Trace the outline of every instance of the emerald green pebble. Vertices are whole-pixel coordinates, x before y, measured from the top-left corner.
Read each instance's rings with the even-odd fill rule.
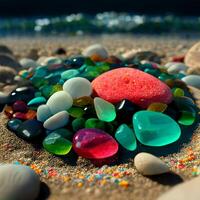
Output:
[[[33,99],[29,101],[27,105],[29,106],[40,105],[46,103],[46,99],[44,97],[40,96],[41,97],[36,97]]]
[[[85,126],[85,119],[83,118],[77,118],[73,120],[72,123],[72,127],[73,131],[77,132],[79,130],[84,128]]]
[[[95,109],[98,119],[106,122],[111,122],[115,120],[116,116],[116,111],[114,105],[103,99],[98,97],[95,97],[94,101],[94,105]]]
[[[46,150],[51,153],[57,155],[65,155],[69,153],[72,147],[72,143],[71,142],[60,135],[56,133],[52,132],[54,133],[49,134],[44,140],[43,142],[43,146],[45,149]]]
[[[131,129],[125,124],[121,124],[123,125],[120,125],[116,131],[115,136],[116,140],[126,149],[130,151],[132,151],[136,150],[137,146],[137,143],[136,138],[132,129]]]
[[[84,114],[85,112],[82,108],[78,107],[72,107],[69,109],[68,110],[69,115],[75,118],[81,118]]]
[[[184,96],[184,90],[180,88],[173,88],[172,90],[174,98],[175,97],[179,97]]]
[[[61,74],[61,78],[64,80],[67,80],[71,78],[73,78],[79,75],[79,71],[75,69],[70,69],[65,71]]]
[[[105,130],[105,122],[98,120],[100,119],[94,118],[89,118],[91,119],[87,119],[85,123],[85,128],[95,128]]]
[[[187,126],[191,125],[195,122],[196,118],[196,112],[194,111],[189,112],[187,111],[182,111],[181,116],[178,120],[179,124],[181,124]]]
[[[163,146],[174,142],[178,140],[181,134],[181,130],[178,124],[171,118],[169,116],[159,112],[147,111],[140,111],[136,113],[135,113],[133,117],[133,125],[137,139],[143,144],[149,146]]]
[[[55,130],[52,132],[50,133],[55,133],[65,138],[66,139],[71,140],[73,135],[73,134],[70,130],[63,128]]]

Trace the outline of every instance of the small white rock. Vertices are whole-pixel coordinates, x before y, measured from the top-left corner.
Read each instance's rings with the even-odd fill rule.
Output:
[[[167,72],[170,74],[176,74],[181,72],[185,72],[188,68],[185,64],[181,63],[177,63],[179,62],[175,63],[171,64],[173,65],[169,65],[168,69],[167,67]]]
[[[200,183],[200,177],[196,177],[189,181],[187,181],[183,183],[177,185],[167,192],[160,196],[157,200],[199,200],[200,198],[200,191],[199,187]]]
[[[88,47],[85,49],[84,50],[82,53],[85,57],[91,57],[92,55],[96,55],[96,54],[100,56],[100,57],[104,59],[108,58],[108,54],[106,50],[102,45],[98,44],[93,44],[95,45],[92,45]]]
[[[22,67],[27,69],[31,67],[32,68],[34,68],[38,66],[38,64],[33,60],[28,58],[24,58],[20,60],[20,65],[21,63]]]
[[[51,110],[50,109],[48,105],[40,105],[37,110],[37,120],[43,122],[45,121],[52,116]]]
[[[186,77],[182,78],[182,82],[183,80],[187,85],[195,87],[200,89],[200,75],[187,75],[189,76],[184,76]]]
[[[164,173],[169,172],[169,169],[167,165],[161,160],[157,157],[153,155],[148,153],[143,152],[138,154],[137,154],[134,159],[134,164],[136,168],[141,174],[146,175],[155,175]]]
[[[87,79],[80,77],[74,77],[76,78],[72,78],[66,81],[63,86],[63,90],[69,93],[73,99],[76,98],[82,97],[85,96],[90,96],[92,93],[92,87],[90,81],[87,80]]]
[[[67,110],[72,106],[73,102],[73,100],[69,93],[64,91],[60,91],[55,93],[48,99],[47,104],[48,105],[50,109],[52,114],[55,114],[61,111]]]
[[[69,115],[67,111],[61,111],[49,118],[45,121],[43,126],[45,126],[43,127],[49,130],[53,130],[64,127],[66,124],[67,126],[67,124],[69,120]]]
[[[35,200],[37,197],[39,193],[40,187],[40,181],[38,175],[30,168],[26,166],[9,164],[5,164],[0,166],[0,199],[5,200]]]

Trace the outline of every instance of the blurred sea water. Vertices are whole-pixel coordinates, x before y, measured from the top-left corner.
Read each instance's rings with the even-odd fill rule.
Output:
[[[111,33],[151,33],[155,34],[160,33],[169,33],[196,32],[200,32],[200,17],[183,17],[171,15],[160,16],[138,15],[130,13],[103,12],[105,13],[98,13],[94,15],[82,14],[83,13],[73,14],[69,15],[40,17],[18,18],[0,18],[0,35],[19,35],[48,34],[52,35],[66,33],[74,35],[90,34]]]

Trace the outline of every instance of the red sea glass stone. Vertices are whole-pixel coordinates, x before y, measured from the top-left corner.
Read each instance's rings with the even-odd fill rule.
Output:
[[[25,113],[17,112],[13,114],[13,118],[22,120],[26,120],[26,114]]]
[[[172,101],[172,94],[169,87],[167,85],[151,75],[139,70],[131,68],[120,68],[109,71],[102,74],[92,81],[92,85],[95,97],[96,95],[112,103],[117,103],[125,99],[130,101],[143,108],[147,108],[150,104],[154,102],[158,102],[168,104]]]
[[[12,107],[13,107],[13,111],[16,112],[23,112],[23,113],[27,112],[27,106],[25,102],[20,100],[19,100],[15,102]]]
[[[112,136],[99,129],[89,128],[87,129],[82,129],[77,132],[74,136],[73,141],[73,148],[76,153],[80,156],[90,159],[105,159],[111,157],[112,157],[117,154],[118,150],[118,144]]]

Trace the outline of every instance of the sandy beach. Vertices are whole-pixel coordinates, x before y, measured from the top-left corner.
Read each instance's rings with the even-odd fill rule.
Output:
[[[117,165],[111,166],[105,166],[100,169],[107,177],[106,181],[99,181],[96,179],[99,169],[86,160],[76,157],[73,153],[66,157],[62,158],[56,157],[46,152],[37,145],[34,146],[20,139],[6,128],[7,117],[2,113],[0,115],[0,163],[16,163],[28,165],[38,173],[43,183],[41,189],[39,200],[47,199],[52,200],[61,200],[70,199],[77,200],[86,199],[91,200],[116,200],[120,199],[135,200],[154,200],[160,195],[175,185],[179,183],[194,177],[200,173],[200,148],[199,144],[200,140],[200,133],[199,120],[191,127],[184,129],[183,135],[180,141],[162,148],[155,148],[151,151],[160,157],[170,168],[172,173],[149,177],[145,177],[138,173],[133,164],[133,158],[125,160]],[[173,56],[177,56],[184,55],[192,45],[199,41],[199,36],[181,35],[154,36],[148,35],[104,35],[100,36],[71,36],[49,37],[10,37],[0,38],[0,43],[5,45],[12,49],[15,57],[19,59],[27,56],[31,49],[37,49],[39,56],[50,56],[55,49],[59,47],[65,48],[68,56],[79,55],[84,48],[91,44],[100,43],[105,46],[110,55],[119,55],[131,49],[138,49],[156,52],[161,59],[161,63],[165,63],[171,60]],[[191,87],[190,91],[199,108],[200,108],[200,90]],[[124,158],[124,151],[119,155]],[[140,146],[140,150],[147,150]]]

